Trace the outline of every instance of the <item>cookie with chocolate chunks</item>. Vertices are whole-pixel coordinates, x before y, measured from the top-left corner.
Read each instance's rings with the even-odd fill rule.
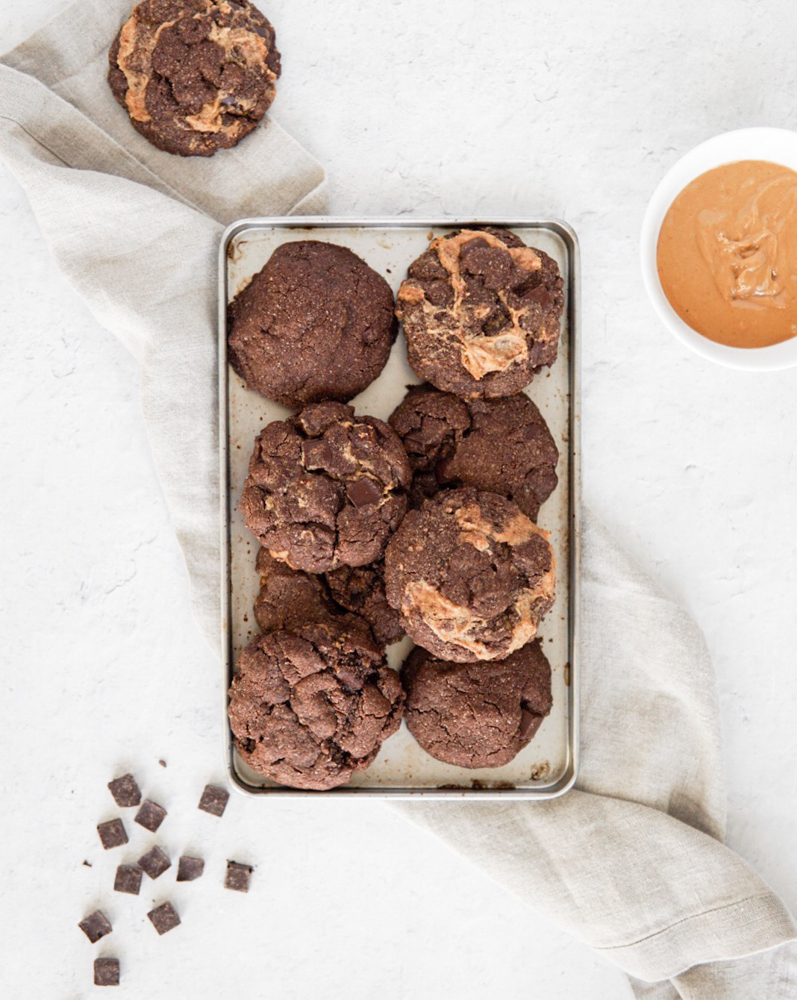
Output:
[[[388,667],[382,653],[368,633],[346,625],[317,624],[256,637],[240,655],[230,691],[229,717],[236,748],[243,760],[258,773],[278,783],[297,788],[323,790],[344,784],[373,761],[383,742],[399,728],[405,698],[397,673]]]
[[[502,659],[536,637],[539,622],[554,603],[555,557],[546,532],[536,526],[514,503],[497,494],[469,489],[444,491],[407,514],[388,546],[384,557],[387,601],[399,612],[403,627],[413,640],[441,659],[462,662]]]
[[[407,696],[405,716],[409,730],[420,746],[432,756],[449,764],[470,768],[499,767],[511,761],[533,738],[552,706],[550,666],[538,639],[501,660],[477,663],[456,663],[437,659],[419,646],[414,649],[402,668],[401,677]]]
[[[380,558],[388,538],[401,521],[408,506],[407,491],[412,475],[404,448],[394,431],[386,423],[369,416],[355,416],[353,408],[333,401],[308,406],[295,417],[267,425],[256,440],[240,505],[245,522],[272,557],[308,573],[325,573],[343,565],[356,566],[368,564]]]
[[[228,355],[231,365],[251,389],[296,411],[306,404],[325,400],[348,401],[368,386],[382,371],[397,333],[393,294],[385,279],[349,249],[330,243],[307,240],[284,243],[274,252],[268,262],[236,296],[228,311]]]
[[[388,421],[402,440],[413,468],[413,484],[409,494],[415,507],[445,487],[471,487],[501,494],[514,501],[526,515],[536,522],[541,504],[550,496],[558,482],[556,468],[559,452],[545,420],[534,402],[522,393],[494,400],[462,400],[450,393],[444,393],[429,385],[411,387]]]
[[[108,82],[116,100],[125,109],[134,128],[158,149],[184,156],[212,156],[220,149],[233,147],[256,127],[273,101],[281,67],[273,26],[249,0],[144,0],[135,7],[110,48]]]
[[[411,265],[397,295],[397,317],[403,322],[410,365],[420,378],[465,399],[502,397],[521,391],[541,368],[556,360],[564,300],[562,279],[556,262],[542,251],[526,246],[520,238],[504,228],[465,229],[433,240],[426,251]]]

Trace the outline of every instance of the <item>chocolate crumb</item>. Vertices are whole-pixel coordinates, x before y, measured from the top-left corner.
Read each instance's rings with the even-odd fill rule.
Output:
[[[138,860],[138,866],[153,880],[158,878],[172,865],[168,857],[159,847],[155,846]]]
[[[222,816],[224,812],[229,798],[229,794],[225,789],[218,786],[208,785],[204,788],[198,807],[198,808],[218,817]]]
[[[135,822],[139,824],[152,832],[156,832],[160,826],[167,814],[166,809],[148,799],[144,801],[135,817]]]
[[[122,864],[118,866],[116,873],[114,885],[114,891],[137,895],[139,894],[143,875],[142,869],[136,866]]]
[[[178,882],[187,881],[192,881],[202,876],[204,868],[204,860],[187,856],[181,856],[179,860],[178,871],[176,879]]]
[[[124,826],[119,818],[98,825],[97,830],[103,846],[106,850],[128,843],[128,838]]]
[[[120,982],[120,961],[116,958],[97,958],[94,963],[94,985],[101,986],[118,986]]]
[[[131,807],[139,805],[141,798],[141,792],[139,787],[133,774],[128,773],[108,783],[108,787],[117,805],[121,807]]]
[[[242,892],[248,892],[250,879],[253,868],[250,866],[232,861],[228,861],[225,882],[225,888]]]
[[[181,923],[179,915],[170,902],[166,902],[161,905],[148,912],[148,917],[160,936],[166,933]]]
[[[97,910],[82,920],[78,925],[88,938],[92,945],[112,931],[112,926],[105,916],[101,911]]]

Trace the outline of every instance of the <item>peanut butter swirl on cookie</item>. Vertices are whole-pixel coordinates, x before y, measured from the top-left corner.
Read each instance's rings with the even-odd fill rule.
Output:
[[[397,316],[404,324],[410,365],[417,374],[438,388],[466,398],[497,398],[523,390],[540,368],[551,364],[556,359],[564,299],[562,281],[556,262],[542,251],[528,247],[511,232],[490,227],[482,230],[465,230],[432,240],[427,251],[410,266],[407,279],[402,283],[397,298]]]
[[[135,128],[159,149],[185,156],[211,156],[219,149],[234,146],[258,124],[273,101],[280,72],[280,55],[276,48],[274,28],[249,0],[145,0],[136,6],[119,33],[109,53],[109,84],[118,102],[126,109]]]
[[[536,637],[539,623],[554,602],[556,564],[548,533],[537,527],[514,503],[496,494],[467,488],[443,492],[408,513],[388,545],[385,556],[386,595],[390,604],[399,611],[401,622],[410,638],[439,658],[461,663],[504,658]]]

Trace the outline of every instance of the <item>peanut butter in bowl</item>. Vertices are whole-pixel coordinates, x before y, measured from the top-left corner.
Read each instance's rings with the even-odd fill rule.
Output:
[[[763,160],[746,159],[720,165],[697,176],[674,198],[661,224],[656,249],[656,264],[660,286],[673,310],[692,329],[713,342],[742,350],[768,347],[797,337],[797,172],[779,164]]]

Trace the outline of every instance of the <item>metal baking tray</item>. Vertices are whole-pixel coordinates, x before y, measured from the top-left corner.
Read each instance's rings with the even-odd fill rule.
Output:
[[[578,659],[580,551],[579,510],[579,252],[575,232],[563,222],[553,220],[483,219],[351,219],[320,217],[247,218],[229,226],[222,237],[219,262],[219,432],[221,487],[221,609],[225,688],[225,723],[227,763],[231,782],[243,792],[268,796],[333,796],[421,797],[429,799],[546,800],[563,794],[575,783],[579,746],[578,701],[579,673]],[[539,524],[550,532],[557,559],[557,597],[539,630],[552,668],[553,708],[534,739],[513,761],[499,768],[471,770],[442,763],[425,753],[404,726],[384,743],[374,764],[353,776],[351,783],[327,792],[295,790],[276,785],[252,771],[236,754],[226,716],[226,695],[237,655],[256,632],[252,608],[260,583],[254,567],[258,544],[245,525],[237,509],[255,436],[268,422],[288,416],[288,410],[247,389],[226,362],[226,308],[232,299],[264,265],[280,243],[305,239],[328,241],[349,247],[388,280],[395,293],[411,262],[427,247],[430,238],[455,229],[482,225],[504,226],[557,260],[563,276],[566,296],[558,361],[537,376],[527,391],[547,420],[560,451],[559,486],[540,511]],[[379,378],[351,402],[358,411],[386,419],[405,394],[406,385],[419,381],[408,365],[402,331]],[[413,645],[406,639],[388,648],[388,662],[397,670]]]

